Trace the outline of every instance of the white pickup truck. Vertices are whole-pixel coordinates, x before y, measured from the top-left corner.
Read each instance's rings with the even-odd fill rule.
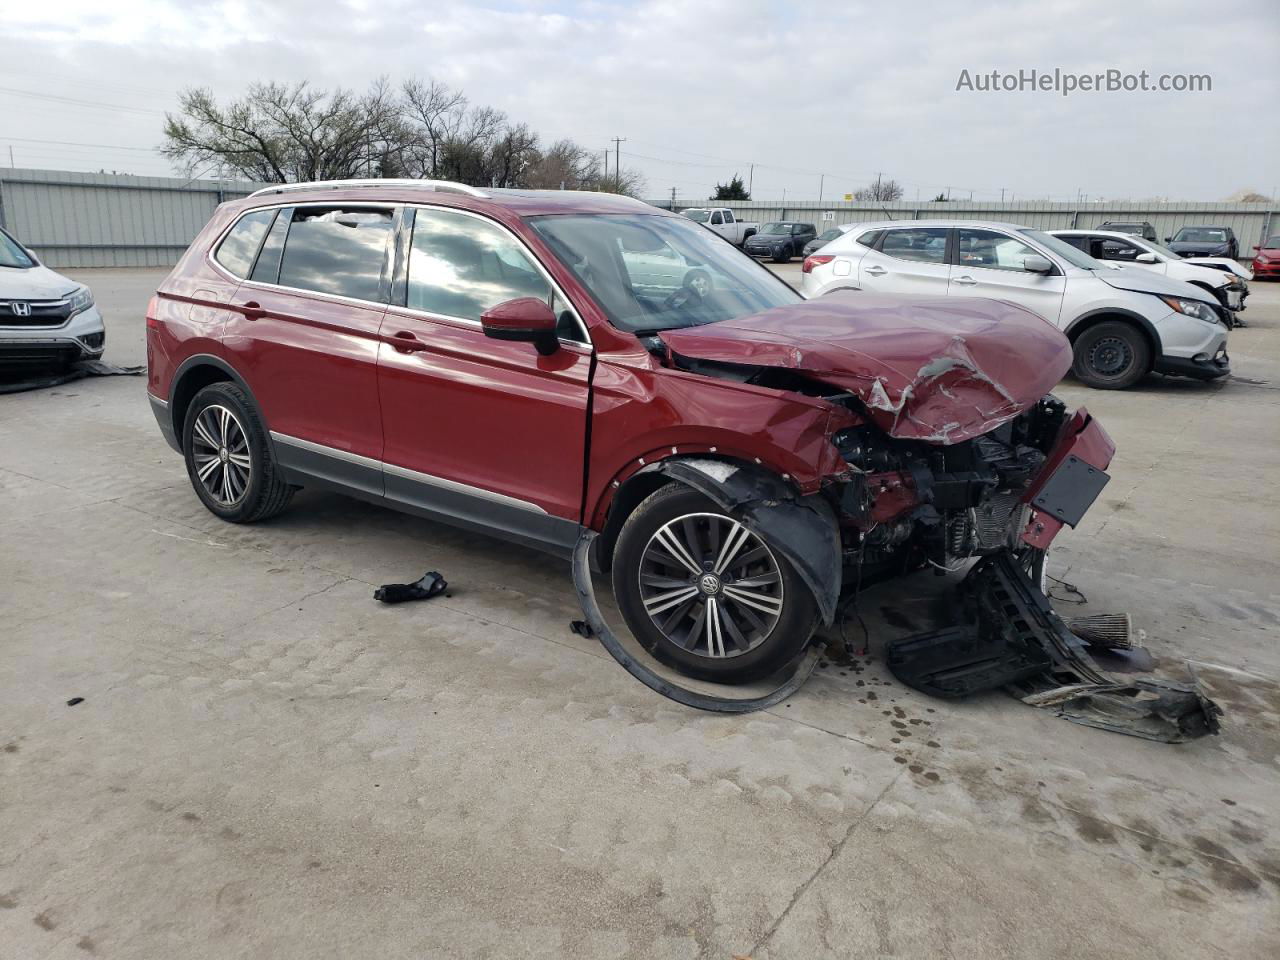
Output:
[[[742,246],[746,239],[757,232],[759,224],[753,221],[742,221],[736,219],[731,209],[722,207],[712,208],[690,208],[683,211],[683,216],[702,224],[711,230],[737,246]]]

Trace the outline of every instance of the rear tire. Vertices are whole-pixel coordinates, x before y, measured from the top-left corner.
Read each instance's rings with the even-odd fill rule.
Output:
[[[780,551],[734,519],[704,495],[675,482],[648,496],[627,519],[616,542],[612,566],[613,590],[623,617],[634,636],[657,660],[690,677],[727,684],[748,683],[770,675],[799,655],[811,638],[818,621],[817,605],[810,591]],[[728,562],[716,568],[727,552]],[[676,556],[683,550],[688,560]]]
[[[1126,389],[1141,380],[1151,369],[1151,349],[1144,335],[1130,324],[1120,321],[1105,321],[1087,329],[1075,340],[1073,371],[1079,380],[1089,386],[1100,389]]]
[[[182,444],[189,477],[197,495],[208,510],[223,520],[236,523],[251,523],[274,516],[286,508],[297,488],[281,479],[272,457],[267,433],[256,407],[246,391],[232,382],[215,382],[198,391],[188,407],[183,425]]]

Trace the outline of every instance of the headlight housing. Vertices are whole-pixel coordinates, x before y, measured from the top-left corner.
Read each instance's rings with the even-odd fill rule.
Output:
[[[1174,311],[1212,323],[1218,323],[1220,318],[1216,310],[1206,303],[1174,297],[1163,297],[1159,298]]]
[[[81,286],[67,296],[70,306],[70,315],[72,316],[90,309],[94,304],[94,300],[90,289],[86,286]]]

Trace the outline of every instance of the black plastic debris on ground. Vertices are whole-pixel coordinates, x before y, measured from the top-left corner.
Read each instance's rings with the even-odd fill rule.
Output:
[[[83,702],[85,698],[77,696],[70,699],[66,702],[66,706],[75,706]]]
[[[146,365],[126,366],[117,366],[97,360],[75,362],[64,370],[38,372],[33,375],[31,371],[22,372],[21,379],[11,379],[13,373],[0,373],[0,394],[8,394],[55,387],[87,377],[102,376],[143,376],[146,372]]]
[[[956,626],[891,642],[886,648],[888,669],[905,684],[935,696],[953,698],[1003,687],[1029,705],[1051,709],[1072,722],[1163,742],[1181,742],[1218,732],[1221,709],[1203,694],[1197,682],[1177,683],[1147,677],[1119,683],[1102,671],[1082,639],[1071,632],[1021,566],[1007,552],[982,559],[960,584]]]
[[[448,587],[447,581],[438,572],[430,571],[417,581],[407,584],[386,584],[377,588],[374,593],[374,599],[384,603],[391,604],[409,601],[430,599],[443,593]]]

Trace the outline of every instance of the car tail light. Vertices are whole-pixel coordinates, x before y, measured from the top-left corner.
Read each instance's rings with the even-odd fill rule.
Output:
[[[158,311],[158,295],[153,295],[150,299],[147,306],[145,315],[146,325],[147,329],[158,329],[159,323],[157,315]]]
[[[811,273],[814,267],[824,265],[832,261],[836,258],[831,255],[819,255],[815,254],[805,258],[802,267],[802,273],[806,274]]]

